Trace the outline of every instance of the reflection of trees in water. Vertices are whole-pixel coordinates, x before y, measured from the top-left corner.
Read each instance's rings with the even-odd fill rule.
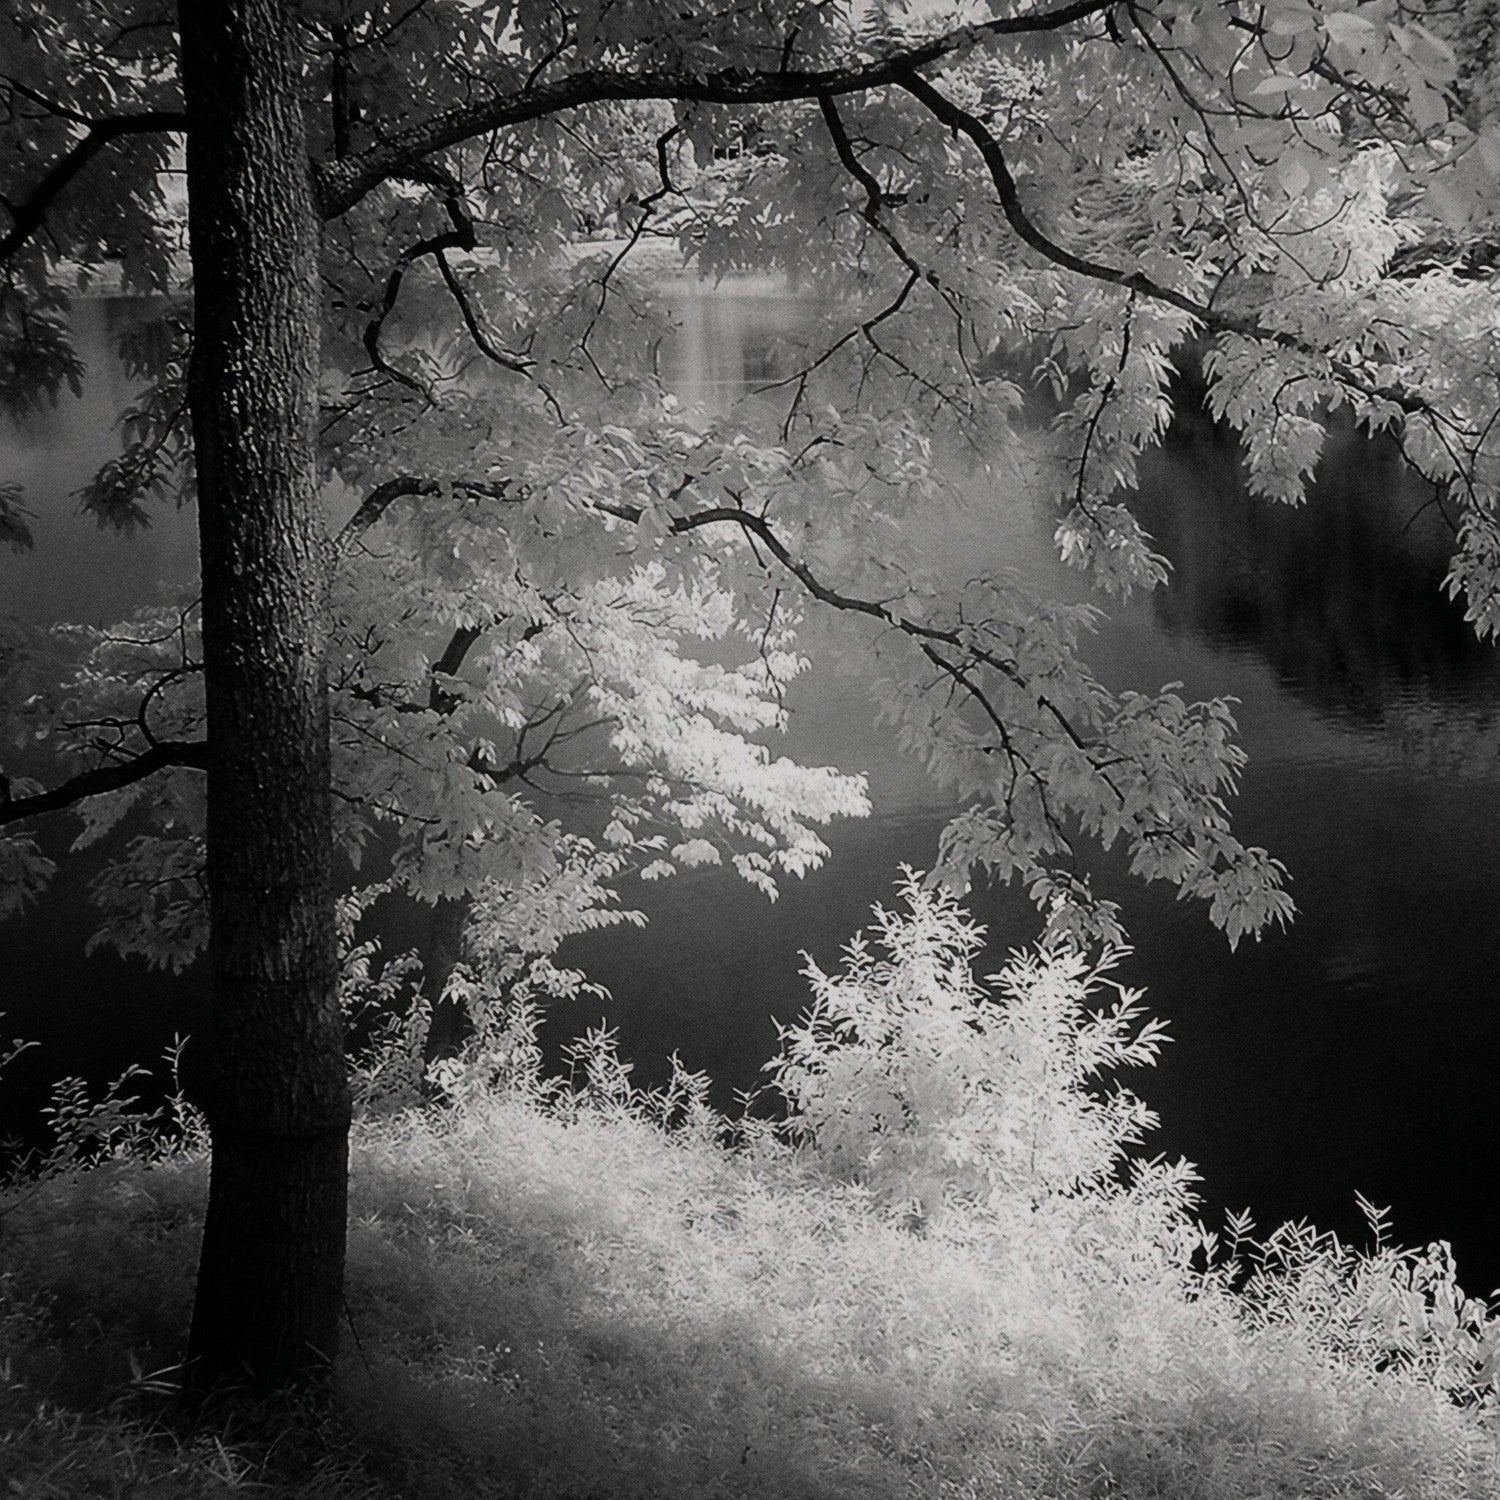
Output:
[[[1500,771],[1500,716],[1490,704],[1420,701],[1407,697],[1388,708],[1381,725],[1384,739],[1403,765],[1436,777],[1480,776],[1492,778]]]
[[[1488,687],[1497,680],[1495,649],[1477,640],[1462,611],[1442,590],[1454,536],[1429,489],[1406,470],[1393,445],[1348,432],[1331,434],[1307,504],[1296,508],[1252,497],[1246,490],[1235,445],[1204,419],[1178,420],[1165,450],[1153,461],[1135,505],[1140,518],[1174,565],[1173,582],[1153,595],[1157,623],[1168,633],[1194,633],[1216,648],[1251,648],[1268,662],[1288,689],[1351,728],[1383,729],[1425,764],[1455,756],[1472,765],[1475,733],[1489,741],[1489,765],[1494,767],[1494,719]]]

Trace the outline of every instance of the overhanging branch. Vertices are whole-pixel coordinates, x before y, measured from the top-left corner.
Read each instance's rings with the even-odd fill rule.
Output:
[[[956,630],[920,624],[899,614],[884,603],[848,595],[823,582],[806,563],[795,557],[764,517],[738,507],[720,505],[674,519],[669,529],[675,534],[685,534],[708,525],[735,524],[748,536],[757,540],[818,601],[843,612],[859,613],[878,620],[924,646],[941,645],[956,649],[993,670],[1023,691],[1031,688],[1015,664]],[[1044,693],[1035,696],[1036,706],[1054,720],[1078,749],[1088,749],[1088,744],[1067,717]]]
[[[380,306],[365,328],[363,342],[374,368],[430,399],[432,394],[406,373],[388,363],[380,350],[380,333],[384,322],[394,309],[406,270],[421,256],[433,257],[449,292],[459,308],[473,343],[487,359],[513,372],[525,374],[531,367],[531,362],[498,347],[490,337],[447,259],[447,251],[473,252],[478,244],[474,222],[466,207],[460,183],[436,163],[421,163],[402,175],[440,191],[450,226],[447,230],[417,242],[403,251],[389,274]]]
[[[51,205],[96,155],[112,142],[125,136],[184,131],[187,127],[186,113],[179,111],[156,110],[90,122],[87,132],[43,177],[25,198],[11,208],[11,226],[0,240],[0,263],[7,261],[41,226]]]
[[[340,217],[380,183],[407,172],[433,153],[503,128],[596,103],[626,101],[663,100],[717,104],[770,104],[843,95],[900,82],[903,76],[933,64],[987,38],[1055,31],[1111,9],[1119,0],[1076,0],[1069,4],[962,27],[882,57],[835,69],[759,71],[733,68],[698,77],[662,71],[624,72],[606,69],[592,69],[555,80],[470,99],[389,135],[368,149],[315,168],[318,200],[325,219]]]
[[[1012,728],[983,686],[971,676],[973,667],[986,667],[1030,697],[1037,710],[1052,720],[1074,748],[1087,756],[1094,772],[1123,810],[1128,799],[1111,770],[1130,758],[1111,745],[1108,734],[1089,741],[1055,702],[1030,681],[1016,664],[961,630],[925,625],[902,616],[885,603],[846,594],[820,580],[809,565],[795,557],[764,516],[738,507],[716,506],[675,518],[669,530],[680,535],[711,525],[732,524],[757,541],[820,602],[838,610],[864,614],[911,638],[924,655],[972,701],[994,728],[999,744],[993,748],[1009,761],[1012,790],[1023,775],[1035,784],[1049,829],[1067,846],[1069,842],[1063,823],[1048,801],[1049,781],[1018,748]],[[1147,812],[1132,815],[1139,839],[1168,838],[1197,859],[1203,857],[1170,821]]]
[[[1436,425],[1446,421],[1422,396],[1403,386],[1375,385],[1325,350],[1285,330],[1265,326],[1255,318],[1221,311],[1164,285],[1139,270],[1129,271],[1079,256],[1045,234],[1027,214],[999,142],[980,119],[953,102],[916,74],[909,72],[896,80],[949,129],[968,138],[977,147],[992,180],[1002,212],[1018,238],[1047,260],[1078,275],[1121,288],[1188,313],[1209,331],[1235,334],[1268,343],[1328,364],[1330,375],[1347,388],[1368,397],[1391,403],[1408,415],[1421,415]]]
[[[927,81],[910,72],[896,80],[945,126],[968,137],[979,151],[995,187],[1002,212],[1017,237],[1048,260],[1079,275],[1125,288],[1168,304],[1204,321],[1217,317],[1207,305],[1154,281],[1142,271],[1127,271],[1079,256],[1044,234],[1025,212],[1000,144],[980,120],[944,96]]]
[[[145,752],[128,760],[99,767],[76,776],[47,791],[23,797],[11,797],[7,785],[0,778],[0,827],[71,807],[88,798],[120,790],[168,768],[183,766],[206,771],[208,763],[208,747],[205,741],[158,742]]]
[[[505,481],[494,482],[459,480],[445,482],[431,477],[413,476],[397,476],[382,483],[368,494],[332,541],[336,559],[347,555],[357,543],[362,534],[381,519],[390,506],[400,499],[409,497],[438,498],[448,493],[475,499],[511,500],[518,498],[511,486]]]

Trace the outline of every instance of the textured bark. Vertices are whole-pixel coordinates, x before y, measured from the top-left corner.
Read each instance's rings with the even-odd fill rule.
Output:
[[[324,672],[329,545],[317,503],[314,456],[318,356],[317,227],[299,95],[295,13],[283,0],[182,0],[180,11],[184,88],[190,122],[187,158],[196,325],[189,388],[198,475],[209,762],[207,824],[212,1006],[205,1104],[212,1136],[211,1185],[189,1348],[192,1375],[200,1386],[242,1380],[265,1389],[299,1381],[328,1363],[335,1351],[344,1255],[349,1104],[338,996],[331,875],[328,720]]]

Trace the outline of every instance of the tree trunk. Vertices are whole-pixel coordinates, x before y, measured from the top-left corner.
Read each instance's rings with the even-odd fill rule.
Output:
[[[337,989],[325,665],[328,542],[318,503],[314,455],[319,347],[318,242],[301,105],[295,7],[278,0],[182,0],[180,10],[195,327],[189,391],[197,465],[209,754],[207,827],[212,1001],[205,1105],[212,1137],[211,1183],[188,1354],[191,1377],[200,1387],[232,1380],[265,1389],[298,1382],[326,1366],[335,1352],[344,1260],[349,1099]]]

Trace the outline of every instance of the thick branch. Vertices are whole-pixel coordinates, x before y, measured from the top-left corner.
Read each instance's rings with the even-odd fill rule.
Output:
[[[208,768],[208,746],[204,741],[158,742],[145,752],[126,761],[101,766],[76,776],[48,791],[17,798],[10,795],[7,787],[0,780],[0,827],[55,811],[64,810],[87,798],[112,792],[134,784],[162,770],[173,767]]]
[[[181,132],[187,128],[186,114],[180,111],[158,110],[90,122],[88,131],[46,174],[25,198],[11,208],[12,224],[0,241],[0,264],[16,253],[44,222],[47,211],[68,185],[106,145],[123,136],[168,132]]]
[[[865,192],[866,200],[860,215],[912,274],[920,276],[941,293],[942,289],[936,276],[925,270],[914,260],[881,216],[884,208],[900,206],[905,200],[904,195],[887,193],[869,170],[858,158],[833,98],[825,94],[818,99],[823,117],[840,162]]]
[[[820,108],[840,162],[862,187],[867,197],[860,215],[907,269],[914,281],[920,279],[930,286],[946,303],[956,320],[959,355],[963,359],[964,314],[956,298],[932,270],[918,263],[883,216],[884,209],[902,206],[906,200],[906,194],[886,192],[871,172],[858,158],[833,98],[826,95],[819,98]],[[864,331],[868,339],[873,324],[866,324]],[[904,301],[907,292],[903,292],[900,300]]]
[[[456,628],[440,656],[431,664],[430,672],[435,676],[456,676],[472,646],[482,637],[485,626],[469,625]],[[433,688],[434,697],[439,696],[435,682]]]
[[[380,308],[366,326],[363,342],[375,368],[425,396],[431,396],[419,383],[387,362],[380,351],[380,332],[385,320],[395,308],[406,269],[417,259],[430,255],[438,266],[448,290],[458,306],[472,340],[486,358],[516,373],[525,373],[530,367],[529,362],[497,347],[489,337],[446,257],[447,250],[471,252],[477,248],[476,230],[463,199],[463,190],[457,180],[435,163],[422,163],[403,175],[441,191],[451,228],[416,243],[404,250],[389,275]]]
[[[505,481],[487,482],[458,480],[445,483],[434,478],[417,476],[396,476],[378,486],[368,494],[339,532],[333,543],[336,559],[348,555],[365,531],[375,524],[397,500],[409,497],[438,498],[446,491],[470,498],[505,500],[518,498]]]
[[[1079,275],[1120,286],[1171,305],[1201,320],[1215,316],[1206,305],[1164,286],[1139,271],[1127,271],[1078,256],[1043,233],[1027,215],[999,143],[979,119],[952,102],[913,72],[897,80],[940,121],[954,132],[966,135],[977,147],[994,184],[1003,214],[1018,238],[1048,260]]]
[[[430,155],[503,127],[606,101],[657,100],[728,104],[777,103],[848,94],[900,82],[904,76],[944,59],[981,40],[991,37],[1054,31],[1110,9],[1118,0],[1076,0],[1070,4],[968,26],[926,40],[892,55],[833,69],[759,71],[731,69],[700,77],[657,71],[628,73],[604,69],[575,73],[552,82],[468,100],[390,135],[366,150],[317,168],[316,181],[321,210],[326,220],[342,215],[380,183],[407,172]]]

